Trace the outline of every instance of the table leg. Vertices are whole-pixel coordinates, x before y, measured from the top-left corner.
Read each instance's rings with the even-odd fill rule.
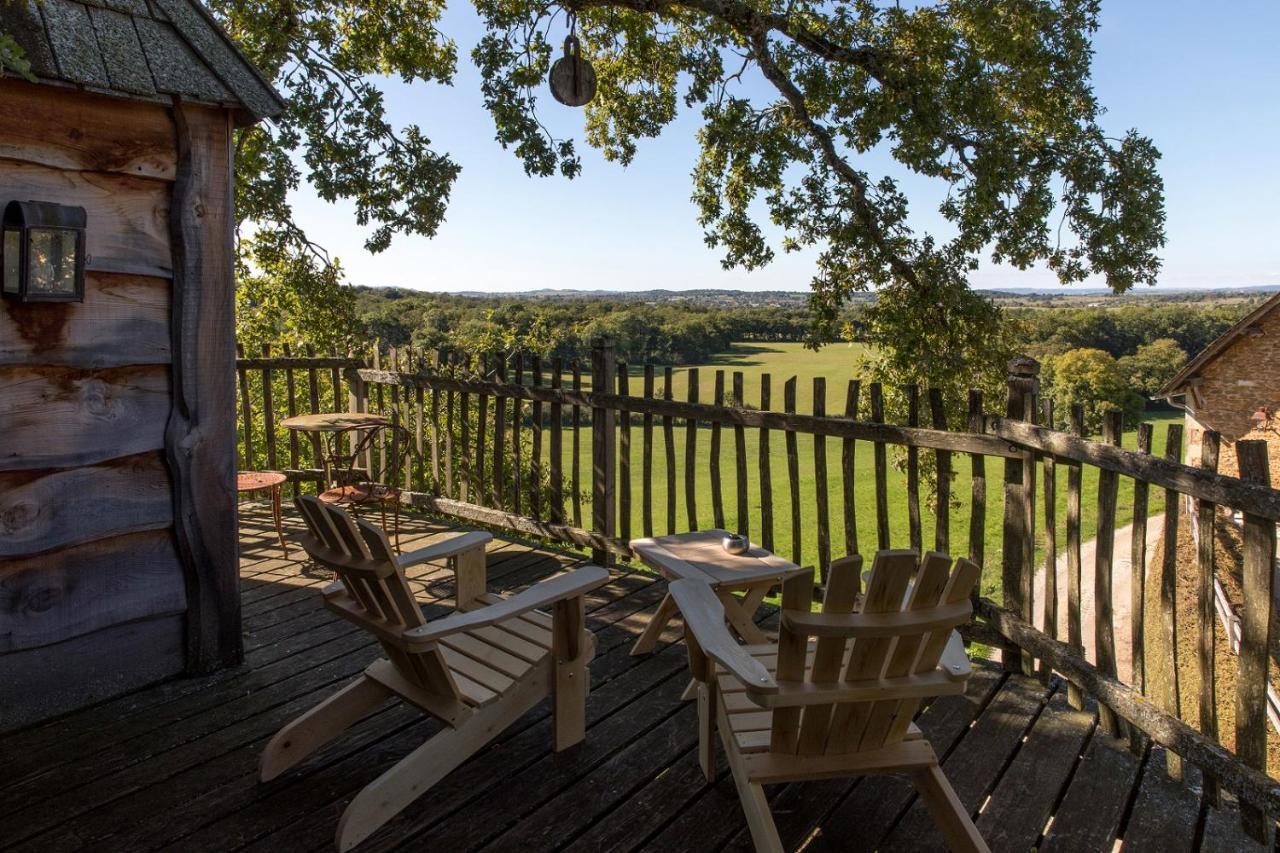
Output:
[[[755,625],[750,613],[743,609],[742,603],[731,591],[724,589],[717,589],[716,593],[723,605],[728,623],[747,645],[753,645],[764,644],[768,642],[767,636]]]
[[[677,609],[673,598],[668,592],[660,604],[657,611],[651,619],[643,632],[632,648],[630,654],[637,656],[652,653],[663,631],[674,615]]]
[[[768,592],[771,587],[768,585],[762,584],[747,589],[742,600],[742,606],[743,610],[753,617],[755,613],[759,608]]]
[[[273,518],[279,541],[285,558],[287,559],[289,555],[289,551],[283,534],[282,523],[281,490],[279,485],[271,486],[271,503]]]

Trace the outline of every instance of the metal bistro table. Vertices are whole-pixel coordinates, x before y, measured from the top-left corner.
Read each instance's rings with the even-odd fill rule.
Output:
[[[807,570],[754,544],[744,554],[734,555],[725,551],[722,545],[726,530],[712,529],[630,541],[630,547],[639,560],[671,581],[687,578],[700,578],[710,585],[723,604],[728,624],[748,644],[767,643],[768,639],[751,618],[771,588]],[[651,653],[666,626],[678,610],[669,592],[631,651],[634,656]]]
[[[322,413],[292,416],[283,420],[279,424],[284,428],[299,432],[324,434],[326,441],[326,446],[323,461],[326,481],[333,482],[335,467],[341,467],[343,463],[339,445],[342,437],[347,433],[379,428],[390,425],[390,420],[382,415],[362,412],[347,412],[343,413]]]

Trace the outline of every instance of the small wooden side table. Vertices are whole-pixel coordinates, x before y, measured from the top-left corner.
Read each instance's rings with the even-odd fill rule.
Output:
[[[278,537],[284,556],[288,559],[289,553],[282,530],[281,494],[280,486],[286,482],[288,478],[281,472],[255,472],[237,472],[237,493],[253,492],[269,490],[273,518]]]
[[[725,551],[722,545],[726,530],[713,529],[630,541],[630,547],[640,561],[661,574],[669,581],[687,578],[701,579],[710,585],[723,604],[728,624],[748,645],[768,642],[766,635],[756,626],[752,617],[771,588],[807,570],[754,544],[744,554],[734,555]],[[664,629],[678,610],[669,592],[631,651],[634,656],[651,653]],[[742,593],[741,600],[734,593]]]

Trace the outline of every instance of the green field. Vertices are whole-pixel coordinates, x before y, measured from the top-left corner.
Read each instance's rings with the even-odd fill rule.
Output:
[[[748,514],[745,519],[738,518],[735,434],[731,427],[721,429],[720,476],[724,525],[748,531],[757,543],[762,539],[761,504],[767,498],[773,510],[773,550],[807,565],[817,563],[817,496],[814,437],[798,435],[800,536],[796,543],[791,532],[792,509],[784,433],[770,432],[768,460],[772,478],[771,495],[760,495],[759,430],[745,429],[744,441],[747,463]],[[699,365],[701,401],[710,402],[715,369],[726,370],[726,389],[731,388],[731,371],[742,370],[747,403],[759,404],[759,375],[772,373],[773,409],[781,409],[782,382],[796,376],[799,412],[811,412],[813,377],[826,377],[828,413],[843,413],[846,381],[852,377],[858,350],[848,346],[830,346],[815,354],[796,344],[740,344],[708,365]],[[667,450],[660,417],[654,423],[652,471],[653,533],[690,530],[685,492],[686,428],[677,421],[672,442],[676,463],[674,472],[667,471]],[[876,547],[873,444],[856,441],[853,512],[859,550],[869,555]],[[998,595],[1003,497],[1003,459],[986,459],[987,483],[984,592]],[[825,439],[831,551],[833,556],[845,554],[848,508],[844,506],[840,439]],[[969,456],[954,455],[950,523],[951,552],[967,553],[971,483]],[[697,430],[695,503],[697,527],[713,526],[716,519],[713,499],[710,427],[704,424]],[[890,447],[888,484],[891,547],[906,547],[909,541],[905,473],[894,464],[902,450]],[[630,525],[618,535],[644,536],[642,509],[643,481],[641,425],[637,416],[631,425]],[[1085,542],[1095,535],[1098,469],[1085,468],[1082,487],[1082,534]],[[590,526],[590,428],[583,427],[579,450],[583,491],[582,518]],[[926,485],[922,483],[921,520],[925,548],[933,547],[935,523]],[[1163,454],[1168,423],[1181,422],[1177,413],[1147,413],[1156,428],[1154,453]],[[1118,526],[1132,521],[1133,481],[1121,478]],[[1064,544],[1066,471],[1059,467],[1057,499],[1058,547]],[[687,368],[680,368],[673,375],[674,397],[685,400]],[[668,479],[673,478],[676,495],[675,516],[666,516]],[[1151,492],[1150,512],[1163,508],[1162,491]],[[566,431],[564,467],[568,477],[571,445]],[[1123,445],[1132,449],[1136,443],[1136,430],[1123,436]],[[1043,491],[1038,495],[1037,516],[1043,528]],[[1038,548],[1043,548],[1043,529],[1037,529]],[[632,384],[631,394],[640,394],[639,384]],[[922,461],[933,451],[920,450]],[[543,437],[544,455],[550,443]]]
[[[826,407],[828,414],[842,414],[845,409],[847,381],[857,376],[856,368],[867,347],[861,344],[839,344],[826,346],[815,352],[798,343],[738,343],[728,352],[717,356],[704,364],[672,368],[672,397],[677,400],[688,400],[690,370],[698,369],[699,402],[714,402],[715,372],[721,369],[725,374],[725,394],[732,393],[733,372],[743,373],[743,396],[748,405],[758,407],[760,403],[760,376],[771,374],[771,408],[781,411],[783,406],[784,383],[791,378],[796,378],[797,412],[812,413],[813,380],[820,377],[826,380]],[[639,397],[643,389],[643,368],[629,365],[629,392]],[[664,390],[664,376],[660,367],[655,374],[655,395],[661,397]],[[590,388],[589,376],[583,376],[584,387]],[[865,395],[861,406],[867,406]]]

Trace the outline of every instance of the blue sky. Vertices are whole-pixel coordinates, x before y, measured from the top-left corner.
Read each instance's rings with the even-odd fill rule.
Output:
[[[389,250],[374,256],[366,252],[349,205],[322,203],[305,189],[295,196],[296,213],[310,235],[340,258],[352,283],[436,290],[518,291],[547,287],[603,288],[616,290],[714,288],[807,290],[812,271],[812,254],[781,255],[770,267],[751,273],[721,270],[718,255],[704,246],[689,196],[698,116],[687,111],[657,139],[644,141],[632,166],[621,168],[580,143],[585,169],[577,180],[527,178],[515,156],[494,142],[492,121],[480,102],[479,77],[468,56],[482,29],[470,4],[455,2],[443,25],[459,44],[460,68],[452,88],[386,81],[388,109],[393,122],[419,124],[438,150],[448,151],[462,167],[443,226],[435,238],[398,237]],[[1196,0],[1110,0],[1104,3],[1094,65],[1095,89],[1105,108],[1104,129],[1116,135],[1133,126],[1153,138],[1162,152],[1168,220],[1161,287],[1210,287],[1280,283],[1280,58],[1274,43],[1280,28],[1280,3],[1270,0],[1209,4]],[[1051,287],[1057,280],[1044,270],[1020,271],[987,263],[971,279],[977,287]],[[942,232],[935,210],[939,187],[918,179],[904,183],[914,202],[913,220],[919,228]],[[543,116],[556,132],[581,138],[581,112],[558,105],[548,97],[540,101]],[[901,175],[887,158],[874,153],[862,163],[869,172]]]

